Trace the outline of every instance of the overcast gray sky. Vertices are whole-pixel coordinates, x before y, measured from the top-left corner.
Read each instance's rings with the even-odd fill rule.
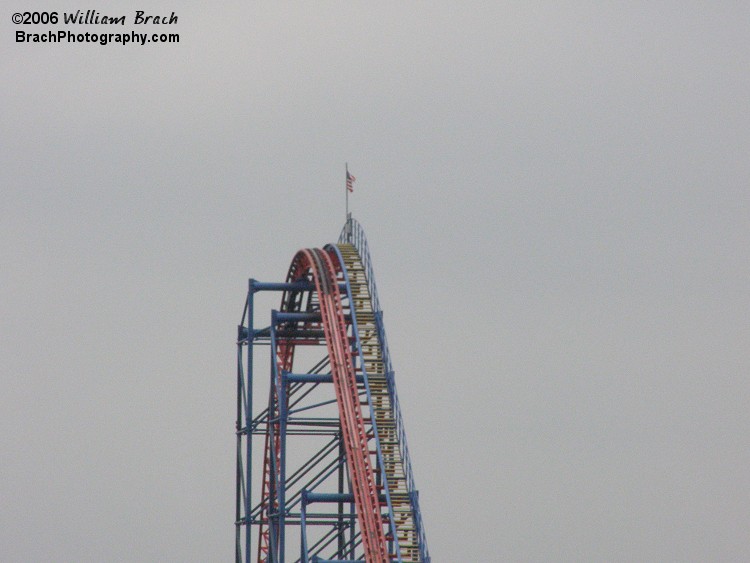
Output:
[[[149,14],[178,14],[179,45],[17,44],[11,16],[29,3],[6,1],[0,14],[0,262],[0,423],[0,558],[4,561],[222,561],[234,557],[234,342],[248,279],[281,280],[296,249],[335,241],[344,218],[344,161],[357,178],[351,204],[370,241],[429,542],[434,561],[750,561],[750,391],[749,368],[750,8],[743,2],[582,2],[558,3],[496,2],[330,3],[150,2]],[[132,20],[137,4],[120,0],[84,4],[35,2],[37,10],[93,9]]]

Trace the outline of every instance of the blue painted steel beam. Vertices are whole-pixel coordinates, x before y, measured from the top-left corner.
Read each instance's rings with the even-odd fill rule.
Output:
[[[275,315],[275,323],[288,322],[321,322],[321,314],[318,312],[292,312],[274,311]],[[351,315],[347,314],[344,317],[347,322],[351,322]]]
[[[279,331],[276,336],[283,337],[288,340],[322,340],[324,337],[324,331],[321,329],[297,328],[293,328],[286,331]],[[253,331],[253,341],[264,339],[265,344],[270,338],[270,334],[271,326]],[[246,344],[248,332],[246,327],[242,327],[238,332],[238,343]]]
[[[316,289],[314,282],[310,281],[284,282],[259,282],[254,280],[253,291],[257,292],[262,291],[311,291]],[[345,284],[342,283],[338,285],[341,291],[345,290]]]
[[[290,382],[311,383],[332,383],[332,374],[297,374],[285,372],[282,376]],[[363,382],[364,380],[363,375],[356,375],[357,382]]]
[[[287,282],[261,282],[255,281],[254,291],[308,291],[316,289],[314,283],[309,281]]]
[[[305,491],[303,494],[303,502],[308,504],[317,502],[324,503],[335,503],[342,502],[347,503],[354,502],[354,495],[350,493],[349,494],[331,493],[317,493],[309,491]],[[385,495],[379,495],[379,500],[385,501]]]
[[[311,313],[274,311],[275,315],[275,322],[321,322],[321,313]]]
[[[347,502],[354,502],[354,494],[322,493],[317,493],[306,491],[303,494],[303,502],[308,504],[316,502],[328,503]]]
[[[253,417],[253,346],[248,344],[246,357],[245,388],[245,428],[249,428]],[[244,497],[246,518],[252,504],[251,488],[252,484],[252,434],[247,432],[246,437]],[[257,280],[250,279],[248,283],[248,291],[246,315],[247,319],[247,334],[253,334],[254,328],[254,288]],[[248,562],[251,556],[251,532],[248,525],[245,530],[245,557]],[[238,457],[242,449],[238,448]],[[242,557],[238,550],[238,558]]]

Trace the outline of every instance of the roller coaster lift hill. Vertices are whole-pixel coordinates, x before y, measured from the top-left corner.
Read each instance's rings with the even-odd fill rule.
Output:
[[[431,563],[383,321],[365,232],[347,211],[347,219],[337,243],[299,251],[293,258],[284,282],[261,282],[251,278],[237,338],[235,563],[335,563],[339,562],[398,563]],[[255,300],[260,292],[280,293],[280,308],[262,313]],[[253,388],[268,390],[267,407],[256,413],[253,408]],[[261,353],[270,355],[270,369],[260,365]],[[347,170],[347,197],[354,179]]]

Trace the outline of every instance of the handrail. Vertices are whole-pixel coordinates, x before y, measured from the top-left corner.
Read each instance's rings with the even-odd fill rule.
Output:
[[[416,531],[419,542],[420,556],[424,563],[430,563],[431,559],[427,545],[425,532],[418,501],[418,494],[415,485],[402,414],[394,380],[395,376],[391,361],[383,320],[383,313],[380,306],[368,244],[364,231],[360,224],[352,217],[350,212],[337,242],[352,244],[357,250],[361,259],[367,281],[383,356],[387,385],[392,402],[397,434],[405,471],[407,488],[412,502]]]

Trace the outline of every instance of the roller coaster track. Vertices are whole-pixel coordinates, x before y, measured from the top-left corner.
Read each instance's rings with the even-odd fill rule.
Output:
[[[236,562],[249,562],[253,537],[256,542],[256,562],[283,563],[291,550],[287,529],[300,527],[299,563],[335,563],[345,561],[430,563],[391,364],[366,241],[359,225],[349,218],[337,245],[299,251],[291,263],[285,283],[265,284],[252,280],[238,338]],[[252,393],[253,347],[268,343],[272,356],[268,408],[252,417]],[[254,295],[259,291],[282,291],[281,309],[273,313],[270,327],[255,330],[253,319]],[[288,441],[289,436],[332,437],[321,447],[289,473]],[[260,500],[255,506],[251,503],[252,435],[264,435]],[[326,356],[305,373],[292,373],[297,347],[325,347]],[[337,417],[300,417],[300,413],[316,412],[335,405]],[[332,383],[335,398],[311,403],[313,395],[325,393],[326,383]],[[320,506],[337,506],[334,510],[313,511]],[[257,535],[251,534],[251,526],[257,526]]]
[[[361,269],[364,277],[358,279],[358,294],[369,297],[361,300],[361,307],[366,308],[369,301],[375,323],[377,338],[377,347],[373,348],[382,355],[382,363],[376,363],[371,373],[376,373],[376,368],[383,367],[391,410],[387,417],[393,421],[392,431],[395,435],[390,442],[395,466],[394,479],[398,474],[398,470],[402,469],[404,476],[403,483],[398,479],[399,490],[393,495],[397,498],[404,498],[398,496],[405,488],[411,508],[414,529],[410,530],[408,522],[402,529],[410,536],[406,549],[411,553],[416,548],[419,552],[419,561],[430,563],[430,557],[419,505],[419,497],[416,489],[403,419],[395,383],[395,376],[390,356],[383,320],[383,313],[380,305],[368,243],[364,231],[358,222],[349,216],[340,234],[339,245],[342,249],[349,244],[356,252],[347,263],[350,273]],[[400,457],[401,466],[394,461]]]

